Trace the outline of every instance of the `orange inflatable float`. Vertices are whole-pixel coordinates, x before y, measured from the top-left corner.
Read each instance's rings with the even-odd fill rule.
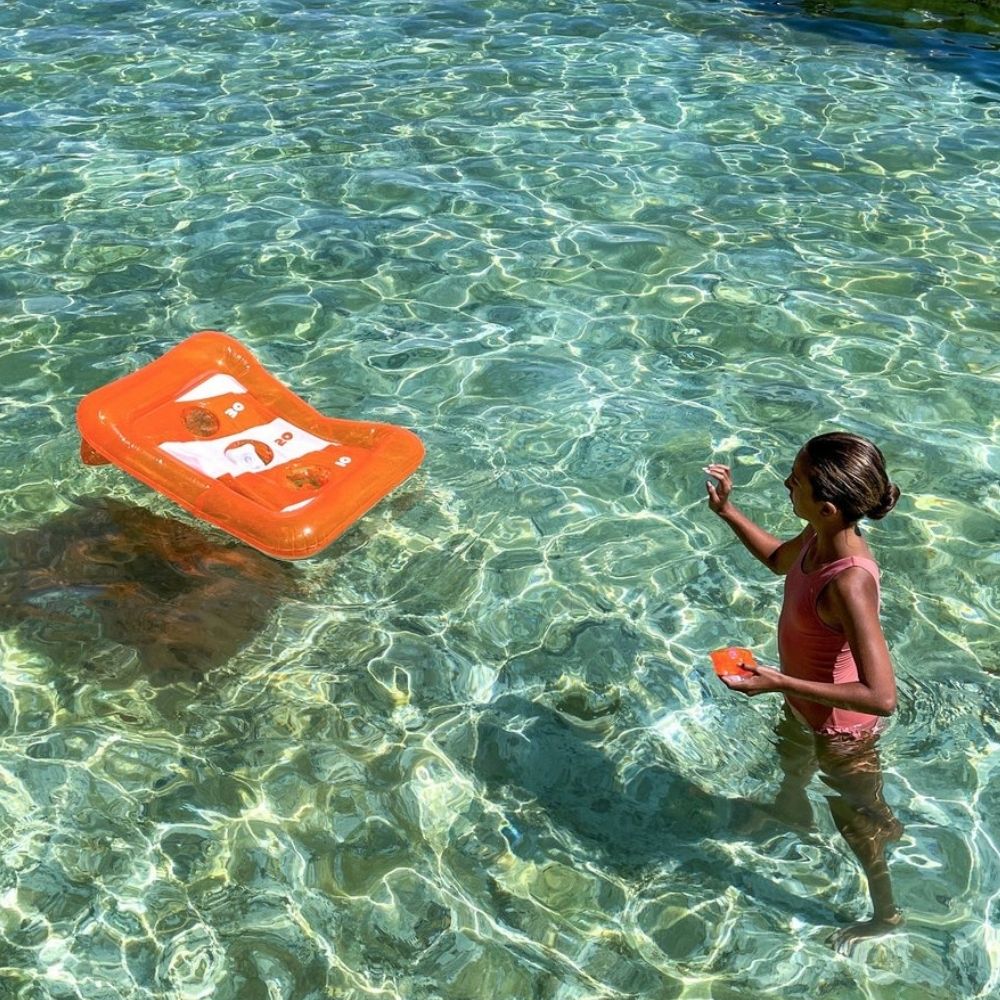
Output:
[[[189,510],[263,552],[284,559],[306,558],[321,550],[418,468],[425,451],[414,433],[397,426],[324,417],[267,372],[246,348],[220,331],[197,332],[152,363],[87,395],[79,404],[77,418],[82,438],[81,458],[89,465],[112,463]]]
[[[715,673],[720,677],[727,676],[752,676],[752,672],[744,668],[744,664],[755,667],[757,664],[753,654],[749,649],[738,647],[731,647],[712,651],[709,653]]]

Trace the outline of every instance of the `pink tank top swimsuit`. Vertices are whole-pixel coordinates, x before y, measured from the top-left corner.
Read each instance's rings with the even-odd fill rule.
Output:
[[[828,563],[807,574],[802,565],[816,538],[813,534],[804,544],[798,558],[786,575],[783,603],[778,626],[778,642],[781,671],[790,677],[826,683],[848,683],[859,681],[858,669],[845,635],[823,622],[816,609],[817,600],[824,587],[834,578],[850,567],[861,567],[875,579],[877,593],[880,597],[878,565],[872,560],[862,557],[847,557]],[[785,700],[794,713],[820,735],[848,735],[860,737],[877,730],[884,721],[880,716],[825,705],[787,695]]]

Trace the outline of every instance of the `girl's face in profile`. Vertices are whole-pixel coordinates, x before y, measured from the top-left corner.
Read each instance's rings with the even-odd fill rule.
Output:
[[[784,483],[789,492],[794,514],[810,522],[818,511],[818,504],[813,496],[812,486],[809,477],[809,466],[804,454],[800,452],[797,457],[790,473]]]

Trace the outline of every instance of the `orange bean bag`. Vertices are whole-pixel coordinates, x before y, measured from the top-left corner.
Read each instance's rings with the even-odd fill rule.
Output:
[[[720,677],[733,675],[738,676],[752,676],[752,672],[744,668],[744,664],[756,667],[757,663],[753,654],[749,649],[738,647],[731,647],[712,651],[709,653],[715,673]]]
[[[91,465],[113,463],[201,518],[264,552],[283,559],[306,558],[320,551],[414,471],[423,460],[424,448],[414,433],[393,425],[325,418],[267,372],[244,346],[221,332],[205,331],[194,334],[146,366],[88,394],[79,404],[77,415],[83,461]]]

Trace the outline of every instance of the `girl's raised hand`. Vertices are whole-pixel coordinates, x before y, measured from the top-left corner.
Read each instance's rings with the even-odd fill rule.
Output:
[[[706,486],[710,509],[717,514],[722,513],[728,504],[730,495],[733,487],[731,472],[729,466],[718,464],[712,464],[702,469],[718,482],[707,481]]]

